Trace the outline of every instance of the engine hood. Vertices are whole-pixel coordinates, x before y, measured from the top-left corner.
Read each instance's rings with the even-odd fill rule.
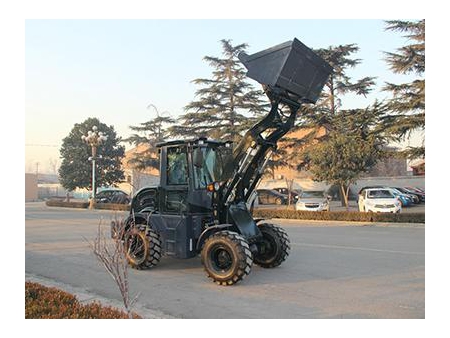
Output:
[[[327,201],[326,199],[322,198],[299,198],[298,201],[300,203],[323,203]]]

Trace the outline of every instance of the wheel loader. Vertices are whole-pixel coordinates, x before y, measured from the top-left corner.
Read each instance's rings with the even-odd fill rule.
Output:
[[[255,189],[263,174],[265,167],[277,145],[277,141],[291,129],[302,104],[315,104],[332,69],[327,63],[297,39],[289,41],[251,55],[241,52],[237,57],[248,70],[247,75],[261,84],[270,102],[271,108],[267,115],[246,132],[240,143],[235,146],[231,142],[200,138],[166,142],[158,144],[160,159],[160,182],[158,186],[141,188],[133,197],[129,216],[118,224],[112,222],[112,235],[124,241],[128,262],[134,269],[154,268],[165,254],[179,258],[191,258],[200,255],[205,272],[210,279],[220,285],[232,285],[241,281],[250,273],[254,263],[264,268],[275,268],[285,261],[290,252],[290,241],[285,230],[262,219],[254,219],[249,209],[255,194]]]

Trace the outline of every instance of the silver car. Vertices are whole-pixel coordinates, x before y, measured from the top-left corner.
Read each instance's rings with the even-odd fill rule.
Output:
[[[307,211],[330,211],[330,204],[329,202],[330,198],[326,195],[324,191],[303,191],[299,197],[296,203],[295,208],[296,210]]]

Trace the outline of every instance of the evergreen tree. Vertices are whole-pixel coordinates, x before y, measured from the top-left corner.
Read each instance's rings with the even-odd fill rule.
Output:
[[[351,56],[360,49],[354,44],[348,44],[314,51],[332,66],[334,71],[330,76],[324,87],[319,100],[315,106],[305,106],[299,114],[298,128],[308,128],[303,138],[299,139],[287,138],[286,141],[293,150],[289,156],[294,163],[295,158],[301,158],[302,162],[296,168],[306,167],[313,176],[313,180],[322,181],[339,186],[343,205],[348,206],[348,194],[350,185],[359,177],[375,165],[379,159],[386,155],[384,148],[388,136],[380,126],[380,121],[386,113],[381,104],[377,102],[365,108],[342,110],[342,99],[348,94],[365,96],[370,93],[375,83],[375,78],[368,76],[353,81],[347,74],[348,69],[355,67],[362,61]]]
[[[315,180],[322,181],[339,186],[344,205],[348,207],[348,196],[350,184],[354,183],[360,176],[374,166],[385,154],[384,148],[388,135],[384,132],[382,127],[379,122],[385,113],[380,103],[376,102],[373,106],[363,109],[342,110],[339,115],[335,115],[332,121],[333,128],[329,133],[326,140],[308,148],[307,153],[309,168]]]
[[[298,169],[308,164],[308,157],[303,156],[304,152],[310,145],[319,141],[325,141],[331,131],[339,132],[335,117],[341,113],[342,104],[342,100],[345,95],[350,94],[361,95],[366,96],[372,89],[375,83],[375,77],[367,77],[354,81],[347,75],[348,68],[354,68],[362,62],[351,55],[359,51],[359,47],[353,43],[347,45],[331,46],[327,48],[315,50],[315,52],[325,60],[333,69],[333,71],[325,85],[320,98],[315,105],[304,106],[299,113],[296,126],[293,130],[304,129],[308,130],[304,137],[300,138],[291,137],[292,133],[287,135],[284,139],[286,147],[291,149],[290,154],[281,156],[284,160],[292,163],[296,163]],[[325,128],[327,132],[323,133],[319,132]],[[299,158],[304,160],[298,164]]]
[[[124,147],[119,145],[120,140],[117,136],[113,126],[108,126],[100,121],[96,118],[89,118],[85,121],[75,125],[68,136],[64,138],[60,151],[62,162],[59,170],[60,182],[65,189],[71,191],[77,188],[83,188],[90,189],[92,182],[92,163],[88,160],[91,155],[91,146],[82,140],[82,136],[87,134],[91,130],[93,126],[96,126],[100,132],[107,136],[107,140],[100,145],[97,150],[97,154],[103,157],[96,161],[96,187],[115,185],[124,180],[124,173],[121,167],[121,161],[124,155]]]
[[[124,141],[137,146],[144,145],[140,151],[136,152],[128,162],[128,163],[138,170],[143,170],[150,168],[159,169],[159,158],[156,144],[160,142],[166,141],[169,136],[168,127],[176,121],[171,116],[163,116],[164,112],[160,114],[156,106],[152,104],[146,108],[153,108],[156,112],[156,117],[146,122],[142,123],[138,126],[130,126],[129,128],[137,133],[133,134]]]
[[[320,56],[333,68],[333,72],[326,83],[317,104],[313,106],[306,106],[303,111],[306,121],[300,121],[312,126],[329,128],[333,129],[332,125],[333,117],[341,111],[343,97],[348,94],[361,95],[365,96],[372,91],[375,81],[374,77],[366,77],[353,81],[347,74],[348,69],[354,68],[361,63],[361,59],[357,59],[351,56],[359,51],[359,47],[355,44],[350,44],[346,45],[332,46],[327,48],[314,50]]]
[[[171,128],[171,133],[175,135],[205,136],[218,139],[226,139],[236,141],[240,138],[240,133],[247,130],[254,122],[254,117],[262,113],[268,106],[261,90],[256,90],[246,80],[246,72],[237,57],[240,52],[246,50],[247,44],[232,45],[230,40],[221,40],[223,52],[222,58],[205,55],[204,60],[214,69],[211,79],[198,78],[192,82],[202,87],[196,91],[196,99],[185,106],[186,113],[181,118],[181,124]]]
[[[341,97],[347,94],[353,94],[366,96],[372,90],[375,83],[375,77],[365,77],[353,82],[346,72],[349,68],[353,68],[360,64],[362,60],[352,58],[351,55],[359,51],[359,47],[355,44],[349,44],[347,45],[331,46],[326,49],[319,49],[314,51],[333,67],[333,72],[326,83],[322,93],[322,97],[318,104],[314,108],[318,113],[328,115],[334,115],[338,113],[342,106]],[[319,120],[324,118],[319,116]]]
[[[385,119],[385,126],[399,141],[410,135],[412,131],[425,131],[425,79],[421,77],[425,74],[425,20],[413,21],[390,20],[392,21],[386,21],[386,30],[404,33],[404,37],[410,40],[411,44],[398,48],[395,53],[389,52],[385,52],[386,57],[385,59],[390,68],[394,73],[401,74],[413,74],[417,75],[417,79],[409,83],[396,84],[390,83],[385,84],[384,90],[391,93],[392,97],[387,103],[387,109],[391,112],[391,116]],[[408,158],[425,157],[425,147],[423,145],[418,147],[411,147],[404,153]]]

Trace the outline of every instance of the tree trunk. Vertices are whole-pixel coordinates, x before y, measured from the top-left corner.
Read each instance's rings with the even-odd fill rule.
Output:
[[[285,178],[286,186],[288,193],[288,207],[290,207],[290,206],[293,201],[291,200],[292,198],[292,192],[294,180],[292,179]]]
[[[350,187],[343,184],[340,185],[342,197],[342,202],[344,203],[344,207],[345,205],[347,211],[349,211],[348,198],[349,188]]]

